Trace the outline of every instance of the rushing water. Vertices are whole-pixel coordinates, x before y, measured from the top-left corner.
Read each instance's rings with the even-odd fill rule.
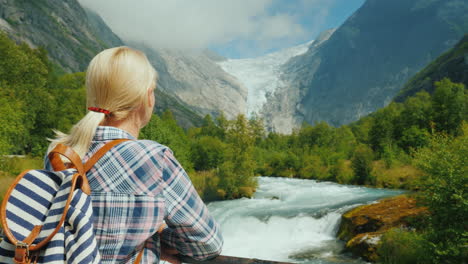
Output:
[[[369,203],[381,198],[399,194],[403,191],[369,188],[309,180],[287,179],[283,178],[259,177],[259,186],[254,198],[210,203],[208,207],[221,226],[225,242],[223,249],[223,255],[305,263],[365,263],[359,260],[353,259],[342,253],[344,243],[336,238],[342,213],[359,205]]]

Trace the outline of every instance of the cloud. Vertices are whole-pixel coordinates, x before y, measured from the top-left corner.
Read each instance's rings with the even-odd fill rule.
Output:
[[[320,5],[335,0],[295,0],[291,1],[269,0],[133,0],[78,0],[81,4],[97,12],[106,22],[116,34],[126,41],[140,41],[157,48],[167,48],[198,49],[235,43],[241,49],[247,46],[271,48],[278,45],[278,41],[305,39],[310,32],[299,20],[303,14],[298,15],[296,10],[281,7],[286,3],[295,3],[301,9],[308,8],[300,12],[311,11],[310,14],[320,17],[326,15]],[[324,18],[317,18],[318,23]]]

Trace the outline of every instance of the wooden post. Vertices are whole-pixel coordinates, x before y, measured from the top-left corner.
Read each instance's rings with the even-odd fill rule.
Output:
[[[275,261],[263,260],[252,258],[244,258],[229,256],[219,256],[215,258],[209,260],[201,261],[194,260],[190,258],[182,256],[180,258],[183,263],[198,264],[293,264],[289,262],[281,262]]]

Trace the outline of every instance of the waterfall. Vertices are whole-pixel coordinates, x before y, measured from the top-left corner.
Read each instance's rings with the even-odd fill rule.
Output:
[[[220,223],[225,241],[223,249],[223,255],[228,255],[282,261],[301,261],[301,263],[364,263],[341,254],[343,243],[336,238],[342,214],[348,210],[359,205],[369,203],[381,198],[399,194],[403,191],[370,188],[309,180],[263,177],[258,177],[259,187],[254,198],[210,203],[208,207],[215,218]]]

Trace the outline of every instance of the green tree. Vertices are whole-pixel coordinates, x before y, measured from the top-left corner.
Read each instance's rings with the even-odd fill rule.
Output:
[[[357,143],[366,144],[370,145],[370,138],[369,134],[373,123],[374,123],[374,117],[370,116],[366,116],[349,125],[352,131],[355,136]]]
[[[349,161],[344,160],[340,159],[330,168],[330,176],[332,180],[337,182],[341,184],[351,184],[353,180],[354,176],[354,173],[352,169],[349,165]]]
[[[141,131],[140,138],[152,140],[169,147],[173,151],[176,158],[181,163],[185,170],[189,172],[193,170],[193,165],[190,158],[190,142],[185,132],[176,122],[171,112],[167,109],[160,117],[154,114],[149,122]]]
[[[235,198],[251,192],[240,192],[241,188],[256,188],[256,182],[253,177],[254,173],[255,164],[252,156],[254,139],[249,128],[248,121],[244,115],[239,115],[236,119],[227,123],[226,138],[226,142],[229,144],[226,153],[226,161],[221,166],[219,171],[220,179],[220,186],[227,191],[227,198]]]
[[[304,164],[300,171],[301,176],[304,178],[311,179],[328,180],[330,175],[327,167],[323,162],[322,158],[320,156],[316,155],[308,155],[304,157]]]
[[[344,153],[343,158],[347,159],[351,158],[351,156],[357,144],[357,141],[350,127],[346,126],[342,126],[336,129],[335,138],[333,145],[330,147],[334,147],[335,151],[337,152]]]
[[[417,92],[414,96],[408,98],[403,104],[403,109],[401,113],[400,120],[400,125],[398,129],[404,130],[406,128],[413,127],[413,126],[423,130],[429,131],[431,130],[430,121],[432,113],[431,95],[425,91]]]
[[[266,134],[263,122],[263,120],[258,118],[252,118],[248,120],[249,128],[249,129],[254,140],[254,144],[258,145],[261,141],[261,140],[265,138]]]
[[[72,74],[65,74],[57,78],[57,80],[52,90],[55,102],[57,103],[57,107],[60,111],[53,113],[55,117],[56,121],[55,127],[60,131],[67,131],[83,117],[87,113],[86,106],[85,73],[74,73]]]
[[[213,120],[211,116],[207,114],[204,118],[200,133],[200,135],[204,136],[208,136],[222,138],[221,134],[222,136],[223,131],[221,131],[221,128],[216,125]]]
[[[372,148],[374,152],[376,152],[380,156],[384,151],[385,146],[394,144],[395,132],[395,125],[396,121],[399,117],[401,110],[401,105],[396,103],[392,103],[384,108],[379,110],[374,113],[374,122],[373,122],[369,132],[369,141]]]
[[[223,141],[225,140],[226,132],[228,128],[229,124],[229,122],[226,118],[223,112],[221,112],[219,116],[216,119],[217,126],[219,129],[219,135],[216,135]]]
[[[194,166],[194,169],[198,171],[204,170],[208,170],[217,168],[224,162],[225,158],[225,150],[226,146],[222,141],[215,137],[209,136],[203,136],[198,139],[194,139],[191,148],[191,160]]]
[[[13,93],[4,87],[0,86],[0,122],[2,125],[0,127],[0,155],[11,154],[17,149],[16,143],[20,141],[23,137],[23,135],[27,133],[27,129],[22,121],[25,119],[26,115],[22,101],[15,100]]]
[[[450,81],[450,80],[446,78],[438,82],[435,82],[436,89],[432,97],[433,119],[435,123],[437,131],[444,132],[453,135],[458,135],[460,131],[461,120],[466,120],[468,97],[466,94],[465,88],[463,84],[457,84]]]
[[[356,149],[353,156],[351,160],[351,166],[353,170],[355,175],[354,182],[357,184],[362,185],[367,183],[371,183],[371,173],[372,169],[373,153],[371,149],[365,145],[359,145]]]
[[[468,183],[468,123],[462,125],[462,135],[454,139],[449,136],[437,134],[431,140],[428,147],[423,148],[418,151],[415,156],[415,161],[419,168],[425,172],[426,176],[423,180],[423,192],[420,198],[424,205],[428,206],[430,212],[429,219],[430,226],[428,238],[431,243],[432,251],[434,254],[433,263],[461,263],[468,255],[466,246],[468,243],[468,233],[466,227],[466,217],[468,214],[468,193],[467,189]]]
[[[329,147],[332,146],[333,141],[335,132],[335,129],[326,123],[327,122],[322,121],[313,126],[307,125],[309,124],[304,124],[300,130],[298,136],[298,141],[300,147],[305,145],[312,146],[317,146],[321,147],[325,146]]]
[[[402,136],[400,139],[399,144],[405,151],[409,152],[413,149],[417,149],[426,146],[428,143],[430,138],[430,134],[429,133],[426,129],[422,129],[414,125],[413,125],[403,131]]]
[[[0,74],[0,84],[3,89],[7,89],[10,100],[14,100],[24,107],[19,111],[25,114],[17,113],[16,117],[23,116],[21,123],[25,130],[23,134],[16,134],[12,143],[13,148],[9,150],[13,154],[29,152],[40,149],[43,150],[47,144],[45,138],[52,135],[52,123],[51,113],[55,112],[54,102],[51,97],[49,92],[45,89],[49,75],[49,66],[44,51],[31,49],[25,44],[17,45],[4,34],[0,33]]]

